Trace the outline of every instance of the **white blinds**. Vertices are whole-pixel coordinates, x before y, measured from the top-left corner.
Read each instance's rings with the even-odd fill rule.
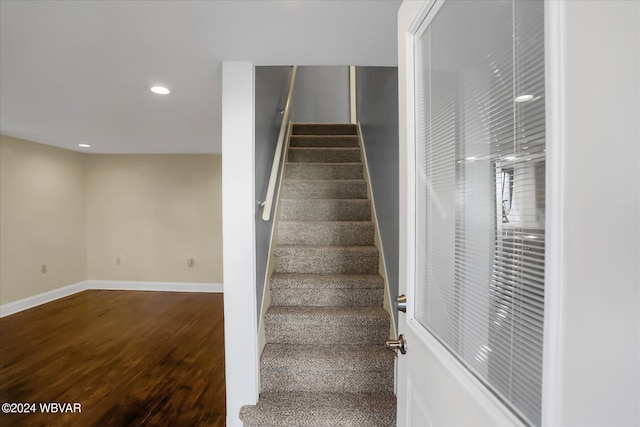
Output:
[[[544,5],[542,1],[492,1],[446,1],[435,17],[419,32],[416,46],[417,106],[416,200],[417,208],[417,290],[415,310],[417,320],[432,333],[525,422],[540,425],[544,288],[545,130],[544,89]]]

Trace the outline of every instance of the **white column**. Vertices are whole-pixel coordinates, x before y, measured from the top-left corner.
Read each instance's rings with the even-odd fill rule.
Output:
[[[239,411],[241,406],[255,404],[258,397],[259,370],[257,348],[255,249],[254,152],[254,65],[249,62],[223,62],[222,67],[222,176],[223,198],[223,243],[225,346],[227,416],[226,426],[241,426]]]

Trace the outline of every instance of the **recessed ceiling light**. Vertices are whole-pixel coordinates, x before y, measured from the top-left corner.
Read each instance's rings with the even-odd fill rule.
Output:
[[[531,101],[534,97],[535,96],[530,94],[527,94],[518,96],[515,98],[515,102],[524,102]]]
[[[152,86],[150,90],[154,93],[162,95],[165,95],[170,93],[170,91],[168,88],[161,86]]]
[[[90,148],[91,146],[91,145],[83,143],[78,144],[79,147],[86,148]]]

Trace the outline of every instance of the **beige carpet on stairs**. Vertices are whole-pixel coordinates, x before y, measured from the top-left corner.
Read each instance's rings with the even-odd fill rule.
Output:
[[[261,392],[258,404],[241,408],[240,417],[246,426],[396,426],[396,400],[393,390],[394,355],[383,346],[389,334],[390,317],[383,307],[383,279],[378,273],[379,253],[374,244],[374,228],[356,125],[343,124],[294,124],[285,168],[276,227],[278,239],[274,251],[274,272],[270,278],[271,306],[265,314],[266,345],[260,358]]]

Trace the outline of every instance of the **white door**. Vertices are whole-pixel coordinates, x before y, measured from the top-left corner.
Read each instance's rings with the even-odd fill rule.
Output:
[[[407,311],[398,314],[399,332],[406,339],[407,353],[398,357],[398,426],[522,425],[539,423],[534,417],[524,416],[498,392],[488,390],[485,379],[492,376],[499,382],[502,372],[492,371],[486,361],[496,338],[491,324],[499,321],[491,318],[488,306],[475,305],[475,301],[496,290],[488,279],[484,290],[483,281],[495,274],[497,247],[514,236],[513,230],[526,230],[533,246],[544,239],[544,208],[537,208],[544,186],[536,177],[544,173],[544,134],[526,148],[526,158],[518,136],[503,137],[503,119],[492,115],[497,107],[514,117],[513,134],[527,118],[543,116],[544,60],[537,69],[522,77],[515,72],[516,60],[508,59],[514,24],[526,26],[529,62],[538,52],[536,37],[543,37],[534,23],[524,22],[519,16],[542,16],[536,11],[522,11],[510,0],[465,2],[450,0],[404,1],[399,12],[400,197],[400,294],[407,295]],[[439,289],[426,291],[425,282],[435,280],[452,283],[462,276],[479,284],[475,291],[464,288],[466,294],[436,295]],[[532,365],[532,378],[541,363],[540,349],[517,353],[524,372]],[[462,343],[457,356],[448,350],[447,340],[433,331],[450,329]],[[531,87],[533,104],[500,104],[500,99],[515,100],[525,87]],[[459,251],[469,258],[472,270],[457,264]],[[509,152],[498,153],[505,138],[513,140]],[[475,358],[478,362],[470,370],[462,360]],[[536,398],[536,383],[523,387]],[[503,78],[509,79],[509,94],[505,95],[502,86]],[[466,234],[462,251],[458,238],[461,228]],[[447,316],[456,316],[457,326],[447,325]],[[475,74],[473,61],[479,61],[483,68]],[[544,288],[542,279],[526,286]],[[435,145],[425,148],[425,139],[436,140]],[[454,313],[449,304],[452,297],[457,299]],[[464,195],[458,189],[461,183],[467,186]],[[530,402],[521,399],[526,412]],[[461,147],[461,139],[472,141]]]

